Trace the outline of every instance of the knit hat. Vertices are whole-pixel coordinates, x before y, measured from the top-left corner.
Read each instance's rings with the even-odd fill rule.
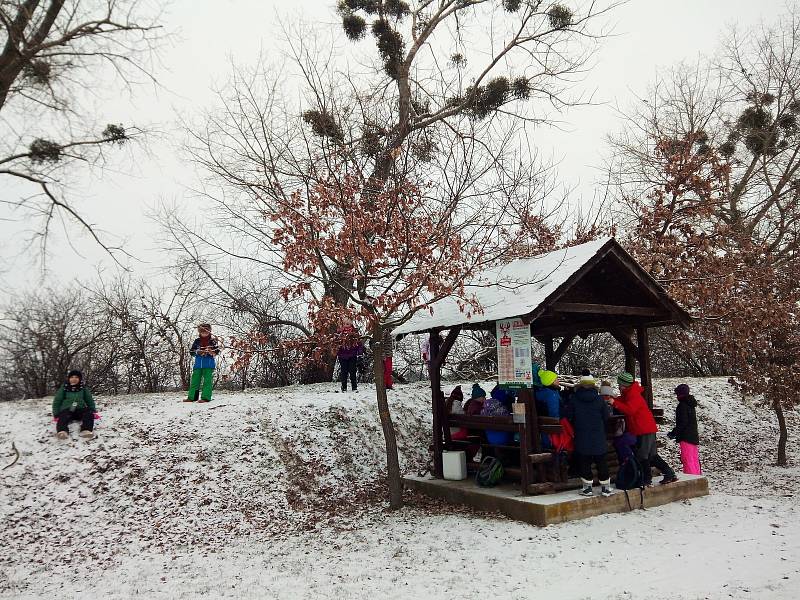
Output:
[[[596,381],[590,373],[583,373],[579,381],[579,385],[592,387],[596,385]]]
[[[675,393],[678,398],[688,397],[690,394],[690,387],[686,384],[679,384],[675,389]]]
[[[460,385],[457,385],[452,391],[450,395],[450,398],[455,399],[453,400],[463,401],[463,392]]]
[[[210,334],[212,327],[211,329],[211,325],[207,323],[202,323],[198,325],[198,329],[202,329],[200,328],[207,330]]]
[[[539,370],[539,378],[543,386],[548,387],[556,381],[558,377],[557,373],[547,370]]]
[[[602,396],[614,396],[614,391],[612,387],[610,382],[606,380],[602,380],[600,385],[599,394]]]
[[[68,379],[73,376],[79,377],[82,381],[83,377],[82,372],[79,370],[74,369],[69,371],[67,375],[67,379]]]
[[[477,383],[473,385],[471,395],[471,399],[482,398],[486,398],[486,393]]]
[[[621,385],[631,385],[634,381],[634,377],[631,373],[623,372],[618,374],[617,378],[617,382]]]

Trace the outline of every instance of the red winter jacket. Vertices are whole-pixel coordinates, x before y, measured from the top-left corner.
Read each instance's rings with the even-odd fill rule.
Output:
[[[654,418],[643,396],[643,389],[639,383],[634,381],[626,390],[622,392],[620,397],[615,399],[613,407],[621,412],[625,415],[626,426],[626,430],[635,436],[656,433],[658,429]]]

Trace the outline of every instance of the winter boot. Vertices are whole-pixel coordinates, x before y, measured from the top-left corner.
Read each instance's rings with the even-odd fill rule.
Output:
[[[610,480],[605,480],[600,482],[601,486],[601,495],[605,497],[609,497],[612,493],[610,486]]]
[[[589,497],[593,496],[592,481],[589,481],[582,479],[583,487],[581,491],[579,492],[581,496]]]
[[[60,439],[68,439],[69,437],[69,433],[66,431],[59,431],[57,434],[57,438]]]
[[[87,430],[81,430],[79,434],[80,437],[85,438],[92,438],[94,435],[93,431]]]
[[[660,485],[663,485],[673,483],[678,481],[678,480],[677,476],[673,474],[672,476],[664,475],[664,476],[660,482]]]

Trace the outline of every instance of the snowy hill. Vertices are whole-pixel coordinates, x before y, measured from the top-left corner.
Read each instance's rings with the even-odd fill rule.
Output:
[[[180,394],[99,397],[98,437],[92,441],[54,439],[48,399],[0,404],[1,467],[11,460],[11,440],[22,453],[18,462],[0,474],[0,598],[36,597],[93,590],[104,597],[191,597],[211,593],[212,597],[369,597],[379,592],[388,597],[449,597],[453,590],[470,599],[473,578],[466,567],[475,543],[513,563],[535,557],[558,572],[573,559],[557,562],[557,551],[581,553],[580,546],[611,535],[632,552],[643,542],[637,528],[653,526],[664,532],[663,561],[676,553],[666,542],[675,540],[688,553],[681,531],[687,518],[721,538],[698,543],[707,550],[739,530],[749,543],[733,548],[742,562],[763,543],[772,544],[769,569],[763,563],[754,583],[738,572],[738,589],[762,589],[762,597],[782,597],[800,584],[800,578],[782,574],[800,569],[798,509],[790,495],[800,468],[773,468],[777,432],[772,413],[742,401],[723,379],[690,380],[705,430],[701,456],[712,486],[712,497],[630,515],[610,515],[544,530],[411,497],[411,506],[396,514],[383,513],[383,442],[372,387],[345,394],[332,393],[330,384],[219,394],[211,405],[182,404]],[[416,471],[425,461],[430,426],[429,389],[416,383],[389,392],[404,471]],[[522,567],[503,576],[507,597],[523,597],[528,575]],[[566,593],[558,598],[592,597],[578,586],[571,593],[566,572],[563,590],[556,579],[538,579],[539,589]],[[656,401],[672,417],[674,379],[656,382]],[[790,457],[800,457],[800,417],[790,412]],[[638,598],[639,594],[611,596],[616,581],[603,569],[605,597]],[[659,599],[658,587],[645,580],[632,589]],[[457,547],[451,561],[434,548],[448,540]],[[712,585],[726,573],[698,572],[699,580]],[[662,455],[678,467],[677,446],[669,443]],[[707,593],[682,596],[664,590],[664,597],[718,597]],[[719,568],[726,572],[737,563],[718,557]],[[388,565],[398,573],[388,580],[382,570]],[[544,553],[539,541],[557,549]]]

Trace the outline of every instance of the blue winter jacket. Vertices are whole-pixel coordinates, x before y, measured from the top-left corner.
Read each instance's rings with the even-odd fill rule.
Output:
[[[203,342],[201,342],[201,338],[196,338],[190,348],[190,355],[194,357],[194,363],[193,368],[196,369],[209,368],[213,369],[216,367],[215,356],[219,354],[219,350],[217,338],[211,337],[209,342]],[[211,349],[212,355],[200,354],[199,351],[203,347],[203,345],[205,343],[206,347]]]
[[[542,414],[540,415],[556,418],[560,418],[560,394],[558,390],[552,387],[540,387],[535,390],[535,399],[537,403],[537,407]]]

